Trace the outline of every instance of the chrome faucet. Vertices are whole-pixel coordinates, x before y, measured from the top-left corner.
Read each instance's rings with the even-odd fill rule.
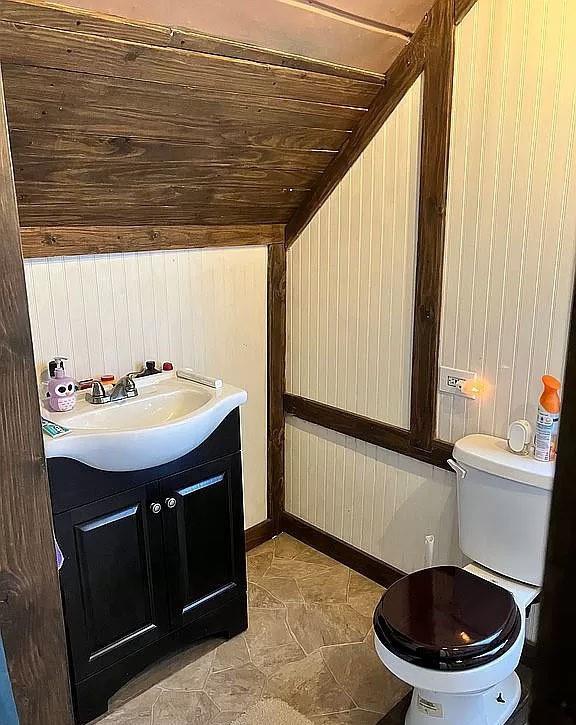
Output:
[[[131,372],[119,379],[110,393],[110,402],[116,402],[129,398],[138,397],[138,390],[132,377],[138,373],[134,372]]]
[[[138,374],[135,372],[131,372],[119,379],[110,392],[106,390],[100,381],[94,381],[92,387],[92,391],[85,396],[88,403],[95,404],[103,404],[111,402],[117,402],[138,396],[138,391],[132,376]]]

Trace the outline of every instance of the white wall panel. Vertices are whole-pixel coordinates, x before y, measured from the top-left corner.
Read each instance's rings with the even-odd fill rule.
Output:
[[[412,322],[419,166],[421,83],[419,79],[288,253],[287,388],[289,392],[405,428],[409,426]]]
[[[267,323],[267,251],[265,247],[243,247],[231,249],[186,250],[28,260],[25,264],[36,363],[39,373],[55,354],[70,357],[67,370],[78,379],[108,373],[119,375],[138,368],[147,359],[170,360],[178,367],[190,367],[209,376],[219,377],[248,391],[248,403],[242,409],[246,522],[250,526],[266,519]]]
[[[453,441],[464,434],[479,431],[504,436],[509,420],[521,417],[533,418],[541,389],[540,376],[547,372],[562,378],[571,298],[576,237],[576,66],[574,62],[574,38],[576,34],[576,7],[572,0],[480,0],[457,30],[455,83],[448,208],[440,364],[479,372],[492,387],[482,403],[439,395],[438,436]]]
[[[424,567],[425,535],[435,535],[435,563],[461,563],[462,559],[458,546],[456,507],[456,478],[451,473],[349,437],[290,417],[287,421],[286,438],[286,465],[287,511],[376,557],[405,571],[410,571]]]

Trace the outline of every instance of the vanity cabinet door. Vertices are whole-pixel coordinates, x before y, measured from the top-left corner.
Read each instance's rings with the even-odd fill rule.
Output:
[[[168,632],[165,577],[163,555],[162,508],[153,514],[152,506],[158,509],[158,485],[154,484],[125,492],[54,516],[56,536],[65,558],[60,574],[74,678],[78,681],[154,642]]]
[[[243,514],[241,460],[238,454],[169,478],[161,482],[167,557],[168,585],[173,628],[182,626],[229,600],[246,589],[245,549]]]

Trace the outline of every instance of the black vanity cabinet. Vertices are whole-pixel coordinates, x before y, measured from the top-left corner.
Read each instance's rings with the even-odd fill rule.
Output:
[[[246,575],[239,413],[234,410],[199,448],[175,462],[152,469],[121,473],[98,471],[71,459],[48,459],[48,464],[56,537],[65,557],[60,576],[70,659],[71,679],[77,722],[84,723],[106,711],[108,699],[127,680],[160,657],[181,646],[209,636],[233,637],[247,627]]]

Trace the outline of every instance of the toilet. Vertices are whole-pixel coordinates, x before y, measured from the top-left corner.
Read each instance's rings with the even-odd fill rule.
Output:
[[[385,592],[374,613],[375,645],[378,656],[391,672],[413,688],[411,703],[405,719],[406,725],[502,725],[511,716],[520,699],[520,681],[515,671],[524,646],[527,610],[538,594],[542,583],[554,465],[509,452],[506,440],[486,435],[470,435],[456,442],[450,463],[457,475],[459,542],[462,553],[473,562],[465,566],[438,566],[417,571],[400,579]]]

